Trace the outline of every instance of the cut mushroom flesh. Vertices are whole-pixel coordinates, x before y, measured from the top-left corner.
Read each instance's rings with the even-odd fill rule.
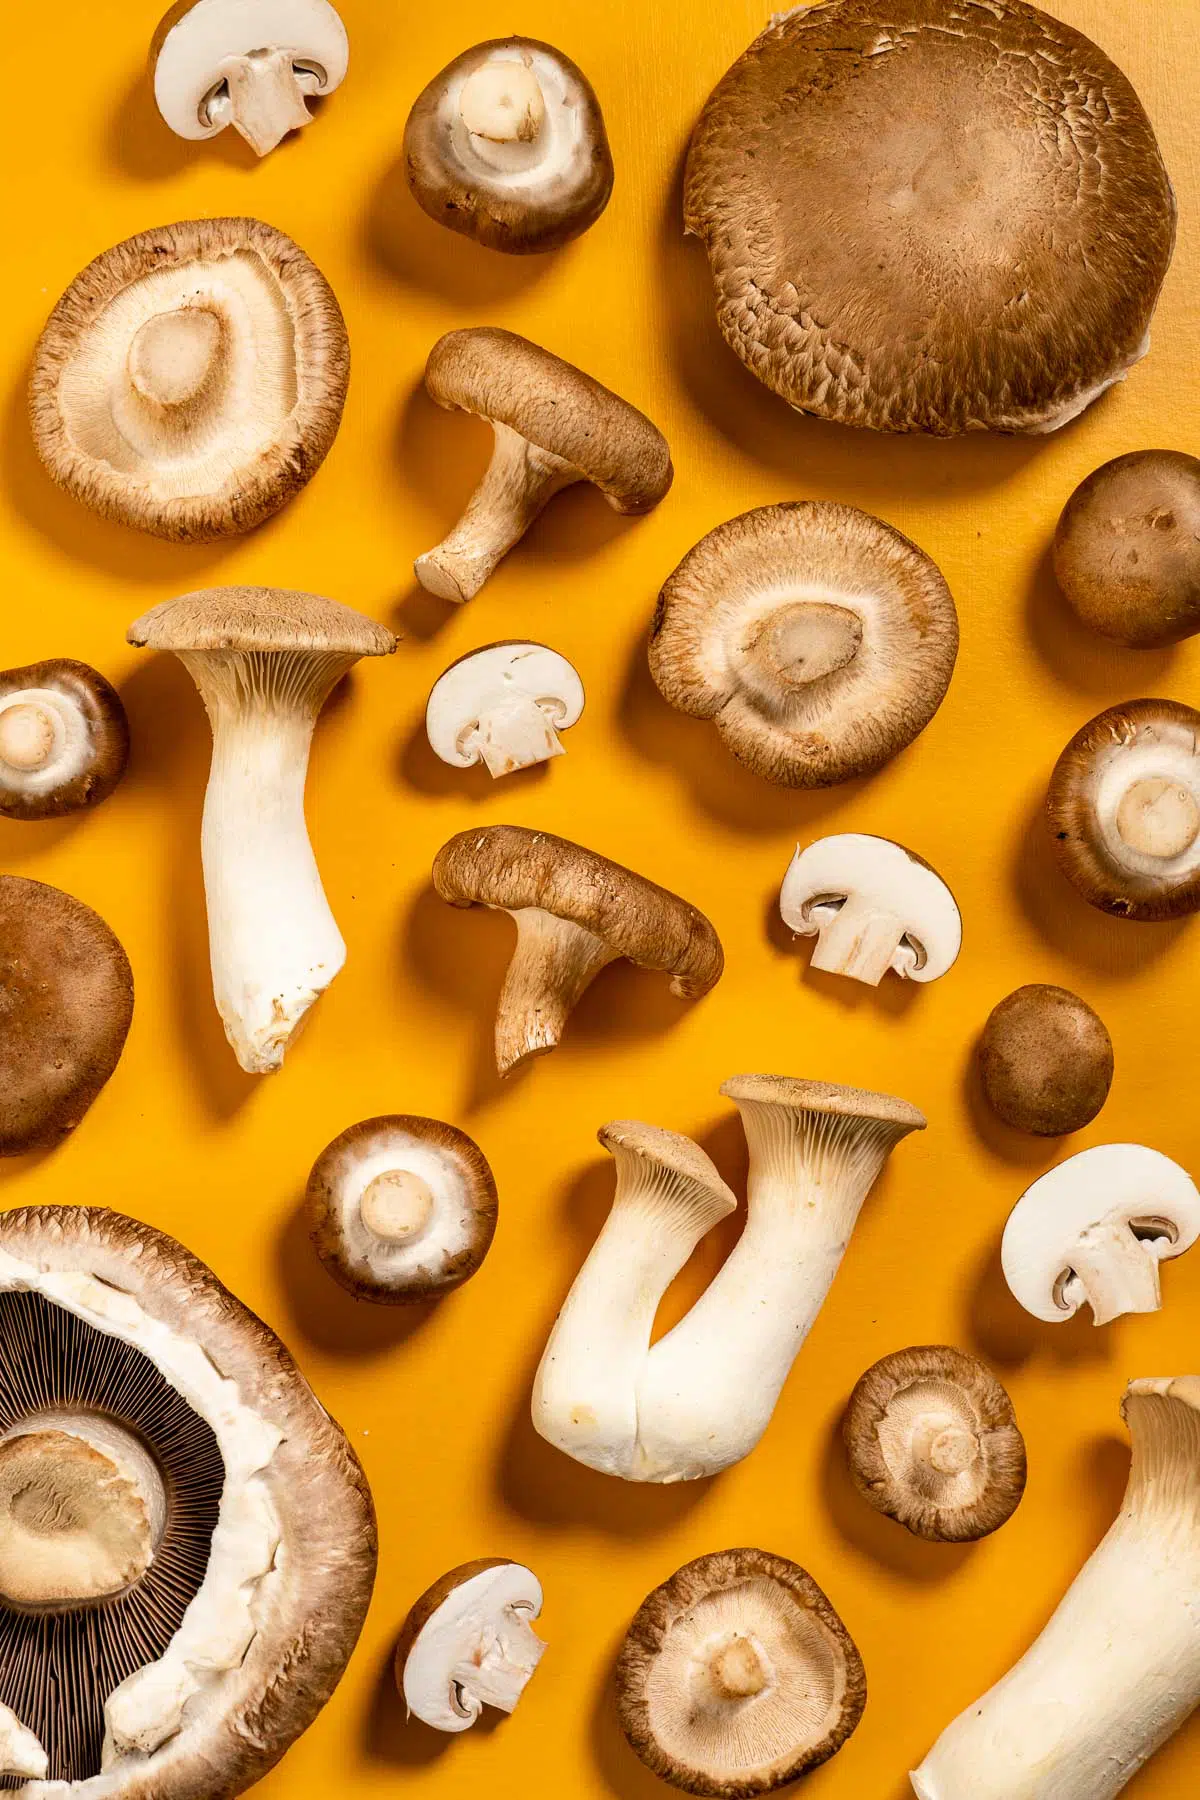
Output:
[[[889,970],[921,984],[939,978],[955,963],[961,946],[961,917],[947,885],[923,860],[891,841],[861,834],[844,834],[819,840],[802,850],[798,848],[782,885],[779,908],[784,921],[795,933],[819,939],[809,964],[813,969],[846,976],[875,987]]]
[[[441,1579],[413,1608],[397,1649],[396,1675],[409,1713],[440,1731],[456,1733],[474,1726],[486,1705],[511,1714],[547,1647],[530,1625],[542,1611],[542,1587],[526,1567],[498,1559],[464,1565]]]
[[[577,672],[563,656],[544,646],[526,641],[492,645],[468,655],[450,667],[436,682],[427,705],[426,728],[430,745],[441,760],[456,768],[468,768],[482,761],[494,779],[565,754],[557,733],[577,723],[584,706],[584,690]]]

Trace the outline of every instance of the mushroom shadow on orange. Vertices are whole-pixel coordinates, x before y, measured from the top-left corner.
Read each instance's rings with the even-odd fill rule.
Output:
[[[1030,642],[1058,680],[1085,698],[1107,706],[1125,694],[1171,692],[1172,673],[1180,661],[1178,646],[1132,650],[1087,629],[1067,605],[1055,576],[1052,543],[1048,543],[1026,592],[1023,623]]]
[[[984,1088],[978,1053],[978,1047],[984,1021],[980,1020],[979,1030],[964,1053],[961,1090],[964,1106],[976,1135],[994,1158],[1013,1167],[1030,1170],[1030,1179],[1057,1161],[1069,1146],[1069,1139],[1039,1137],[1006,1124],[988,1101]]]
[[[999,1233],[977,1262],[975,1275],[967,1294],[963,1324],[970,1342],[979,1354],[1002,1369],[1017,1370],[1038,1356],[1055,1366],[1114,1364],[1118,1338],[1113,1329],[1099,1330],[1092,1324],[1090,1312],[1081,1312],[1059,1324],[1040,1321],[1024,1310],[1010,1291],[1001,1266]],[[1014,1191],[1012,1204],[1020,1197]]]
[[[807,996],[832,1001],[845,1012],[875,1013],[883,1019],[904,1017],[921,1002],[921,988],[910,981],[883,980],[877,988],[812,968],[809,960],[810,942],[792,931],[781,918],[779,888],[774,884],[767,892],[764,901],[764,934],[780,960],[779,980],[785,984],[795,975],[794,997],[803,1004]]]
[[[362,1720],[361,1735],[364,1752],[371,1761],[388,1765],[399,1771],[417,1772],[430,1769],[455,1745],[453,1737],[421,1726],[420,1722],[406,1718],[403,1700],[397,1693],[394,1664],[399,1630],[387,1644],[370,1689]],[[476,1724],[476,1734],[489,1732],[504,1716],[488,1713]]]
[[[208,140],[188,142],[176,136],[163,120],[155,104],[152,79],[144,55],[139,58],[126,87],[112,111],[103,150],[116,177],[160,185],[182,173],[200,158],[248,172],[258,162],[252,150],[236,132],[226,131]]]
[[[308,1343],[340,1361],[374,1357],[407,1343],[425,1329],[442,1301],[430,1300],[400,1307],[382,1306],[356,1298],[337,1284],[322,1264],[311,1239],[311,1225],[306,1199],[302,1193],[283,1221],[274,1245],[281,1287],[289,1317],[289,1328],[298,1331]]]
[[[512,256],[488,250],[467,237],[449,231],[429,217],[412,197],[406,174],[406,160],[403,154],[387,167],[372,189],[362,220],[362,244],[371,261],[389,278],[432,295],[483,319],[491,309],[516,299],[555,268],[570,249],[546,255]]]
[[[496,797],[496,782],[482,762],[466,769],[451,767],[435,753],[430,744],[423,705],[417,709],[412,729],[400,745],[396,764],[397,772],[403,784],[419,793],[440,798],[453,797],[464,803],[477,805]],[[505,775],[504,794],[526,791],[550,776],[549,763],[541,762]]]

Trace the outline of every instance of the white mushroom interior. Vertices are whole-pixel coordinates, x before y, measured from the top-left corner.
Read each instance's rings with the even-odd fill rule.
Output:
[[[590,156],[587,118],[576,90],[557,60],[534,46],[495,47],[484,63],[468,73],[458,68],[448,81],[438,107],[438,122],[448,139],[450,150],[465,176],[510,193],[518,201],[525,191],[552,188],[572,174],[574,165]]]
[[[335,1201],[348,1267],[375,1282],[403,1284],[437,1277],[446,1265],[468,1255],[478,1238],[473,1189],[460,1160],[444,1147],[407,1131],[390,1127],[379,1130],[368,1143],[343,1156]]]
[[[1168,728],[1159,733],[1144,728],[1128,743],[1115,742],[1101,754],[1094,778],[1094,807],[1097,827],[1104,849],[1115,864],[1155,880],[1178,883],[1200,865],[1200,747],[1180,728]]]
[[[541,1612],[542,1589],[532,1572],[520,1564],[503,1563],[478,1572],[452,1589],[418,1633],[403,1668],[403,1692],[408,1711],[438,1729],[457,1733],[472,1726],[486,1705],[511,1714],[547,1647],[529,1623]]]
[[[954,964],[961,946],[961,918],[952,895],[940,877],[911,853],[888,840],[864,834],[838,834],[797,850],[781,888],[780,909],[784,922],[797,934],[818,937],[810,967],[876,985],[889,970],[909,979],[924,983],[940,977]]]
[[[0,783],[23,794],[35,797],[51,793],[83,776],[94,757],[93,733],[77,702],[68,694],[53,688],[29,688],[12,692],[0,698]]]
[[[494,779],[564,754],[558,733],[577,722],[584,704],[583,686],[573,666],[557,652],[532,642],[487,646],[451,666],[436,682],[427,705],[426,724],[430,745],[444,762],[464,769],[483,761]]]

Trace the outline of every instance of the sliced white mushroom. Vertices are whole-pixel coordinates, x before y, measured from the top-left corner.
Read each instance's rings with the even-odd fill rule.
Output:
[[[960,913],[948,886],[921,858],[888,839],[858,833],[829,836],[797,851],[785,877],[780,896],[780,912],[785,923],[797,934],[818,937],[810,967],[876,986],[890,969],[911,981],[930,982],[945,974],[958,958],[962,933]]]
[[[409,1713],[438,1730],[456,1734],[472,1727],[486,1705],[511,1714],[547,1647],[529,1623],[540,1615],[543,1595],[539,1581],[527,1567],[501,1559],[468,1563],[442,1577],[412,1608],[396,1652],[396,1677]]]
[[[1010,1290],[1028,1313],[1048,1322],[1063,1322],[1087,1302],[1097,1327],[1127,1313],[1150,1313],[1161,1309],[1160,1263],[1183,1254],[1200,1237],[1200,1193],[1187,1172],[1160,1152],[1134,1144],[1113,1144],[1086,1149],[1045,1174],[1025,1192],[1008,1219],[1002,1242],[1002,1267]]]
[[[464,770],[483,761],[494,779],[564,754],[558,732],[577,723],[586,700],[581,679],[568,660],[553,649],[529,641],[493,644],[470,654],[449,667],[434,685],[427,707],[426,728],[430,745],[443,762]]]

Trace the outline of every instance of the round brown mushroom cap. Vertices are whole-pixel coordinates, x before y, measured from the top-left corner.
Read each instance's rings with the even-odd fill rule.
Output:
[[[741,1548],[710,1554],[688,1563],[642,1602],[617,1659],[616,1682],[619,1720],[634,1751],[656,1775],[689,1793],[731,1800],[773,1792],[832,1757],[857,1727],[866,1703],[866,1679],[861,1658],[841,1620],[814,1579],[795,1563],[759,1549]]]
[[[121,697],[101,673],[84,663],[68,658],[55,658],[0,672],[0,814],[16,819],[41,820],[95,807],[109,797],[124,775],[129,755],[129,727]],[[23,727],[15,761],[10,761],[3,715],[20,706]]]
[[[1200,911],[1200,712],[1170,699],[1140,699],[1110,708],[1082,727],[1060,756],[1052,775],[1046,800],[1046,820],[1063,873],[1090,904],[1116,917],[1159,922]]]
[[[1004,1122],[1018,1130],[1049,1137],[1077,1131],[1092,1121],[1106,1102],[1115,1070],[1112,1040],[1102,1020],[1082,998],[1059,986],[1029,983],[1010,994],[992,1009],[977,1049],[982,1087],[992,1108]]]
[[[686,555],[660,592],[649,649],[651,674],[668,702],[682,712],[713,720],[730,752],[766,780],[792,787],[825,787],[877,770],[911,743],[927,725],[946,695],[960,643],[957,614],[948,586],[933,561],[893,527],[852,507],[826,502],[795,502],[758,508],[716,527]]]
[[[552,834],[506,824],[457,833],[436,855],[432,880],[440,897],[455,906],[483,905],[516,913],[532,907],[584,928],[637,966],[671,973],[671,992],[683,999],[699,998],[714,988],[724,969],[723,949],[714,927],[698,909],[676,895],[609,859]]]
[[[685,223],[708,250],[721,333],[755,375],[795,407],[827,419],[876,429],[949,435],[973,429],[1042,432],[1076,415],[1145,351],[1150,320],[1173,252],[1176,205],[1150,122],[1127,78],[1080,32],[1017,0],[833,0],[780,14],[716,87],[694,132],[685,173]]]
[[[429,395],[446,410],[462,410],[506,426],[542,450],[562,459],[600,489],[614,509],[624,515],[646,513],[659,503],[670,489],[674,474],[666,438],[644,414],[574,366],[519,335],[497,327],[471,327],[448,332],[432,347],[424,378]]]
[[[0,1157],[56,1146],[78,1124],[116,1068],[124,1046],[133,1013],[133,979],[127,955],[109,926],[85,904],[59,889],[28,878],[0,874]]]
[[[977,1358],[947,1345],[912,1347],[882,1358],[861,1377],[852,1393],[843,1423],[843,1438],[854,1487],[869,1504],[922,1538],[938,1542],[974,1541],[992,1533],[1007,1521],[1021,1500],[1026,1482],[1026,1452],[1009,1397],[1002,1385]]]
[[[1134,649],[1174,644],[1200,630],[1200,459],[1170,450],[1145,450],[1124,455],[1098,468],[1074,491],[1059,520],[1054,545],[1054,571],[1065,599],[1084,625]]]
[[[37,348],[30,385],[31,420],[38,451],[54,481],[106,518],[175,541],[203,542],[250,530],[284,506],[315,473],[335,439],[349,378],[349,342],[338,303],[323,276],[297,244],[272,227],[246,217],[186,221],[141,233],[98,256],[72,283],[50,316]]]
[[[294,590],[259,587],[220,587],[193,592],[159,604],[130,625],[126,639],[135,646],[177,652],[245,651],[283,652],[296,650],[352,657],[392,654],[398,643],[393,633],[365,615],[335,600]]]

